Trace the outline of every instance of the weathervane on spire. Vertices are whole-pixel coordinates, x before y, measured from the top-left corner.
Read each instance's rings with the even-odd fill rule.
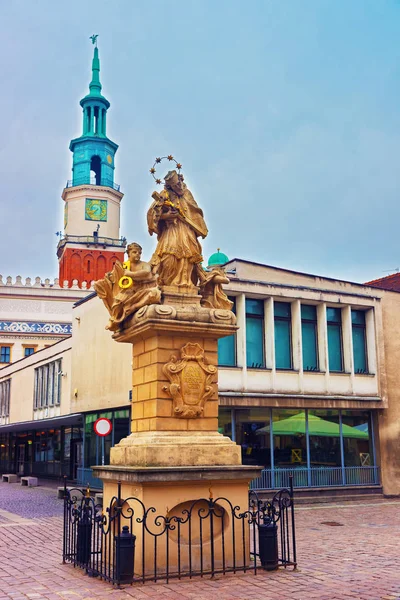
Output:
[[[97,39],[99,34],[94,34],[88,39],[91,39],[93,45],[94,44],[97,48]]]

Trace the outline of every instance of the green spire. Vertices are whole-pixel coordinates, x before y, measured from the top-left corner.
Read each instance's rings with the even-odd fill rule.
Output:
[[[100,96],[102,87],[100,81],[100,63],[97,45],[94,49],[94,54],[92,62],[92,79],[89,85],[90,92],[89,96]]]

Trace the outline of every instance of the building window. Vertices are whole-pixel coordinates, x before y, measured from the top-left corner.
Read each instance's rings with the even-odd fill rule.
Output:
[[[236,366],[236,333],[218,340],[218,364],[221,366]],[[229,299],[234,303],[231,310],[236,314],[236,310],[235,297]]]
[[[246,318],[246,355],[247,367],[252,368],[261,368],[265,367],[264,340],[264,301],[246,298],[245,304]]]
[[[301,317],[302,339],[302,347],[303,369],[305,371],[318,371],[318,356],[317,333],[317,312],[315,306],[307,305],[301,305]]]
[[[10,401],[10,388],[11,378],[0,383],[0,417],[9,417]]]
[[[11,347],[9,346],[1,346],[0,357],[0,363],[10,363],[11,361],[10,356],[11,358]]]
[[[24,356],[26,357],[31,355],[35,352],[35,348],[33,347],[25,347],[24,350]]]
[[[275,338],[275,363],[276,369],[292,369],[291,335],[291,307],[290,303],[274,302],[274,316]]]
[[[62,361],[62,360],[60,359],[44,365],[35,369],[34,384],[34,409],[39,409],[60,404],[61,394]]]
[[[327,321],[328,343],[329,367],[329,371],[334,372],[343,372],[343,363],[342,340],[342,330],[341,309],[335,308],[327,307]]]
[[[353,351],[354,363],[354,372],[359,374],[368,372],[367,355],[366,334],[365,311],[359,310],[351,310],[352,326]]]

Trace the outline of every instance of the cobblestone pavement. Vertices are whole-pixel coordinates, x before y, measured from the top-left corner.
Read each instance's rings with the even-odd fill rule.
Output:
[[[134,599],[181,600],[350,600],[400,600],[400,500],[392,500],[327,506],[323,505],[299,506],[296,512],[299,568],[296,572],[290,570],[267,573],[221,576],[211,579],[184,580],[167,584],[139,584],[119,590],[104,582],[90,578],[79,569],[61,563],[62,531],[62,501],[56,499],[55,490],[21,488],[18,484],[0,484],[0,599],[65,600],[85,600],[104,599],[125,600]],[[326,521],[334,521],[343,525],[333,527],[322,523]]]

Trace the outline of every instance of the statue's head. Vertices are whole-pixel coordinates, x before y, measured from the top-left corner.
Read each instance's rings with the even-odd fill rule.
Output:
[[[183,195],[185,190],[186,186],[184,182],[183,175],[176,173],[178,172],[174,170],[168,172],[164,179],[166,188],[172,189],[177,195]]]
[[[137,243],[134,242],[128,245],[126,250],[129,260],[134,261],[132,262],[138,261],[140,260],[142,252],[142,247]]]

